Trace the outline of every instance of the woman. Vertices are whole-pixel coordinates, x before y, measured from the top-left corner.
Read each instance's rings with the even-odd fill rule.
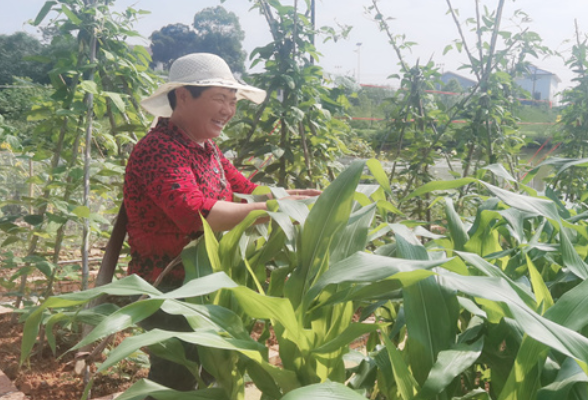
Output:
[[[247,99],[258,104],[264,100],[266,91],[237,82],[227,64],[219,56],[203,53],[195,53],[179,58],[171,65],[168,82],[140,104],[150,113],[160,117],[155,127],[136,144],[127,164],[124,187],[124,202],[128,218],[127,229],[131,254],[128,273],[134,273],[153,283],[190,241],[201,235],[203,217],[214,231],[226,231],[237,225],[253,210],[266,210],[266,203],[237,203],[232,201],[233,193],[250,194],[257,186],[242,175],[224,156],[212,140],[220,135],[223,128],[235,114],[237,100]],[[151,356],[150,379],[177,390],[192,390],[197,382],[190,372],[183,367],[158,357]],[[166,314],[160,311],[142,323],[144,329],[162,328],[180,331],[192,331],[183,317]],[[158,287],[161,291],[168,291],[181,286],[184,278],[184,268],[178,264],[164,276]],[[289,190],[290,199],[301,199],[321,194],[316,190]],[[184,343],[187,357],[197,361],[197,348]]]

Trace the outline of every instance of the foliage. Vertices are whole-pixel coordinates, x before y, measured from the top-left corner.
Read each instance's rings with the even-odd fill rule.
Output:
[[[197,47],[196,34],[189,26],[179,23],[164,26],[159,30],[152,33],[150,37],[151,43],[152,59],[153,63],[161,62],[167,71],[173,61],[182,56],[198,51]]]
[[[35,101],[35,96],[36,92],[31,85],[21,81],[19,87],[17,87],[19,82],[14,82],[15,84],[13,88],[8,88],[0,90],[0,114],[9,120],[23,120],[27,118],[23,115],[31,108]]]
[[[3,218],[3,246],[19,244],[21,249],[9,263],[18,263],[19,267],[8,280],[22,279],[17,295],[25,296],[26,277],[35,270],[47,278],[47,285],[34,297],[42,298],[50,294],[58,271],[57,265],[64,242],[80,237],[80,231],[87,227],[94,231],[92,242],[104,232],[103,225],[109,223],[99,211],[112,207],[118,196],[117,186],[124,170],[120,158],[124,158],[129,144],[136,140],[135,130],[144,131],[147,122],[138,106],[139,99],[155,83],[147,70],[150,55],[138,45],[131,49],[120,38],[136,34],[128,26],[140,13],[130,8],[123,14],[111,14],[108,5],[92,5],[80,0],[64,0],[59,2],[48,1],[38,14],[35,23],[39,24],[52,12],[56,14],[53,24],[60,34],[54,36],[48,59],[54,60],[49,76],[51,82],[50,95],[37,98],[27,114],[28,120],[36,124],[32,133],[27,136],[11,133],[11,148],[20,153],[20,158],[30,162],[23,179],[30,185],[29,195],[18,199],[3,199],[1,206],[22,205],[21,213]],[[94,150],[100,156],[99,160],[85,162],[79,155],[85,150],[87,160]],[[81,282],[87,286],[88,272],[86,264]],[[95,200],[91,209],[86,204],[90,196]],[[51,254],[47,258],[39,254]],[[100,122],[93,125],[94,118]]]
[[[265,16],[274,42],[253,51],[254,63],[265,65],[266,72],[251,76],[252,83],[269,90],[261,109],[242,104],[223,146],[234,149],[237,165],[253,171],[255,180],[289,186],[327,185],[321,197],[313,201],[268,200],[269,211],[254,212],[230,232],[215,236],[206,225],[203,238],[187,246],[182,255],[187,278],[183,287],[166,294],[133,275],[98,288],[49,298],[52,279],[58,278],[55,260],[38,256],[39,249],[59,255],[67,224],[77,232],[87,218],[97,234],[106,209],[118,199],[118,185],[127,148],[147,126],[136,102],[150,88],[154,78],[147,71],[148,58],[141,48],[128,49],[117,36],[133,34],[127,25],[139,13],[131,8],[116,20],[105,6],[88,7],[84,1],[47,2],[36,21],[40,23],[51,9],[58,13],[53,47],[52,96],[37,99],[28,117],[40,123],[28,141],[21,140],[13,123],[0,118],[2,153],[19,162],[35,161],[34,172],[11,164],[12,177],[36,185],[42,193],[20,200],[2,202],[3,207],[25,206],[2,215],[3,266],[21,268],[4,285],[14,289],[16,279],[37,270],[49,279],[48,289],[38,295],[43,304],[22,311],[26,320],[22,357],[23,363],[43,335],[55,350],[54,326],[81,322],[96,326],[92,333],[75,346],[75,350],[135,325],[158,309],[187,317],[193,332],[156,330],[132,336],[110,352],[98,372],[104,372],[144,347],[184,364],[198,376],[201,367],[185,360],[179,340],[199,344],[202,366],[217,379],[215,385],[195,392],[177,393],[145,379],[118,398],[140,400],[148,394],[159,399],[242,399],[247,379],[263,391],[262,399],[517,399],[585,399],[588,373],[586,290],[588,246],[585,199],[586,158],[549,159],[519,180],[515,158],[524,142],[515,129],[521,110],[512,99],[519,95],[511,80],[526,65],[526,57],[545,51],[533,32],[510,33],[501,28],[503,0],[495,11],[486,9],[468,21],[477,38],[471,47],[463,34],[452,46],[467,53],[478,85],[454,103],[429,93],[438,83],[439,72],[432,61],[409,66],[401,56],[414,45],[402,35],[393,35],[375,1],[371,12],[401,60],[400,87],[377,110],[389,118],[378,148],[396,163],[390,171],[377,161],[357,162],[338,174],[350,128],[342,116],[351,103],[374,111],[366,96],[355,99],[346,86],[326,86],[313,40],[318,32],[308,19],[309,0],[304,10],[275,1],[252,1]],[[562,115],[562,129],[575,135],[576,150],[582,134],[584,80],[580,76]],[[93,209],[82,206],[83,174],[78,154],[84,145],[98,158],[91,164]],[[464,168],[452,181],[434,181],[432,170],[442,156],[449,162],[452,155],[462,160]],[[540,168],[553,167],[553,179],[543,195],[526,186]],[[140,298],[132,304],[110,303],[83,309],[101,295]],[[79,136],[93,115],[100,123],[91,126],[96,142],[92,147]],[[578,43],[571,61],[576,69],[585,68],[583,41]],[[278,343],[280,364],[271,363],[267,344],[270,337]],[[89,57],[93,32],[100,40],[96,63]],[[358,338],[365,339],[365,352],[354,351],[350,345]],[[10,245],[26,243],[27,253],[13,254]],[[243,201],[265,201],[263,189]],[[284,197],[281,188],[272,188],[273,198]],[[459,127],[449,124],[456,117],[467,122]],[[259,217],[270,219],[267,225],[254,224]],[[387,140],[394,144],[391,150],[380,145]],[[451,16],[459,15],[448,0]]]
[[[588,99],[588,59],[587,54],[588,46],[586,37],[582,39],[580,32],[576,31],[577,40],[572,49],[571,55],[566,64],[572,68],[576,75],[573,81],[576,86],[563,92],[563,102],[564,106],[558,130],[554,139],[561,144],[562,155],[567,158],[583,159],[588,157],[587,137],[588,127],[586,103]],[[555,186],[563,192],[570,201],[581,199],[585,189],[585,182],[588,177],[584,169],[572,168],[554,179]]]
[[[224,59],[229,65],[232,71],[238,73],[245,73],[245,68],[244,63],[246,54],[242,47],[242,42],[245,38],[245,34],[240,25],[237,15],[231,12],[227,12],[222,6],[206,8],[195,14],[193,26],[198,39],[198,51],[212,53],[218,55]]]
[[[245,73],[244,61],[246,54],[241,45],[245,35],[240,26],[238,17],[233,12],[228,12],[221,6],[202,9],[194,15],[193,28],[180,23],[168,25],[151,34],[151,47],[154,63],[161,62],[167,71],[173,61],[181,56],[196,52],[205,52],[215,54],[223,58],[228,64],[233,72],[240,73]]]
[[[263,183],[273,182],[282,187],[314,187],[328,182],[341,167],[337,158],[348,152],[343,137],[349,133],[347,124],[333,117],[342,113],[346,101],[343,88],[326,88],[322,69],[314,63],[320,57],[313,43],[315,30],[305,13],[293,6],[282,6],[279,2],[253,1],[254,7],[265,16],[274,41],[265,46],[255,49],[251,55],[254,66],[260,64],[264,66],[264,73],[252,74],[251,79],[253,84],[266,90],[269,94],[260,109],[242,109],[243,118],[234,122],[230,131],[231,139],[224,144],[238,153],[234,163],[254,172],[253,179]],[[308,10],[311,4],[305,4]]]
[[[311,392],[316,399],[328,399],[337,391],[339,398],[409,399],[446,398],[524,399],[545,396],[564,398],[572,387],[585,388],[588,349],[585,291],[588,266],[583,260],[588,238],[580,208],[537,196],[528,187],[525,194],[506,190],[473,178],[430,183],[409,195],[409,199],[433,193],[445,202],[444,222],[437,232],[431,232],[408,220],[400,224],[380,223],[376,215],[392,206],[380,197],[388,189],[379,164],[373,160],[368,163],[373,178],[384,185],[358,185],[364,163],[353,164],[332,183],[308,210],[307,205],[290,201],[270,201],[270,212],[257,212],[219,240],[206,228],[204,239],[185,249],[183,257],[188,279],[182,288],[164,294],[134,275],[97,289],[50,298],[28,317],[23,344],[23,358],[32,350],[40,323],[50,326],[74,318],[98,325],[77,348],[135,324],[158,309],[185,316],[195,331],[187,333],[155,330],[125,340],[98,369],[102,372],[143,346],[182,362],[181,352],[176,354],[177,339],[199,344],[203,366],[217,378],[215,387],[184,395],[218,399],[242,399],[246,373],[267,399],[296,398]],[[107,313],[92,309],[78,315],[72,309],[104,293],[117,296],[144,295],[139,301]],[[457,198],[460,185],[476,184],[481,194],[467,200],[478,206],[474,218],[463,218],[456,212],[452,198]],[[179,394],[144,380],[123,394],[123,399],[137,399],[149,386],[160,399]],[[271,331],[276,335],[282,363],[278,366],[269,363],[267,349],[263,344]],[[368,334],[367,354],[359,355],[347,348],[355,338]],[[266,228],[250,229],[256,218],[268,214],[273,222]],[[265,329],[257,342],[249,334],[260,321]],[[344,359],[352,365],[346,370]],[[343,389],[346,383],[353,391]]]
[[[0,85],[11,85],[15,77],[26,77],[37,83],[48,83],[47,74],[49,67],[45,64],[32,60],[36,57],[42,56],[44,52],[44,47],[39,40],[24,32],[18,32],[11,35],[0,35]]]

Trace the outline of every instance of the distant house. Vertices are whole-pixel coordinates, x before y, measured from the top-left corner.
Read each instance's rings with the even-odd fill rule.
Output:
[[[546,101],[552,103],[556,100],[555,96],[557,92],[557,85],[562,82],[555,74],[545,70],[543,70],[531,64],[524,75],[515,79],[515,83],[525,90],[529,92],[534,100]]]
[[[452,72],[446,72],[441,75],[440,80],[446,85],[452,80],[456,80],[464,91],[476,85],[478,83],[473,80]]]

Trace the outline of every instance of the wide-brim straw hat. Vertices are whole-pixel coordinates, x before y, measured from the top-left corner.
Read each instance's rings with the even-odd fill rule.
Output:
[[[168,81],[160,86],[152,95],[141,102],[142,107],[151,114],[156,116],[167,117],[171,116],[172,112],[167,95],[170,91],[183,86],[208,86],[228,88],[237,90],[236,95],[238,100],[247,99],[257,104],[264,101],[266,94],[264,90],[239,82],[234,76],[226,62],[220,57],[216,55],[207,53],[195,53],[181,57],[174,61],[170,68]]]

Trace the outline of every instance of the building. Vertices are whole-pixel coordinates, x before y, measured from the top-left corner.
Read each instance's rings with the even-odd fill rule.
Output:
[[[522,76],[515,79],[515,83],[530,93],[533,100],[548,102],[551,104],[557,101],[556,97],[558,84],[562,82],[555,74],[545,70],[543,70],[533,65],[529,65],[525,74]]]
[[[452,72],[444,72],[439,79],[446,85],[452,80],[456,80],[464,91],[476,85],[478,83],[473,80]]]
[[[520,100],[524,103],[548,103],[550,106],[558,103],[557,97],[557,93],[558,84],[562,82],[557,75],[548,71],[539,68],[533,65],[529,65],[526,72],[522,76],[515,78],[514,83],[526,91],[531,95],[532,100]],[[477,82],[473,80],[452,72],[446,72],[441,75],[440,80],[446,85],[452,80],[457,81],[464,91],[476,85]]]

